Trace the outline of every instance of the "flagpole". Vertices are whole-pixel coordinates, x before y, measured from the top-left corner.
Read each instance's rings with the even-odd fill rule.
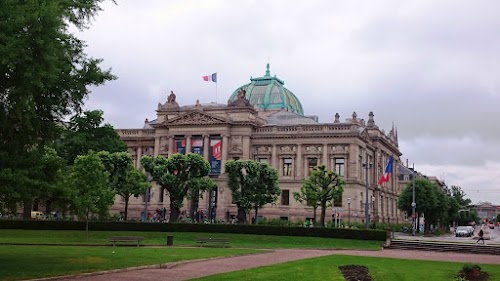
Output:
[[[218,72],[216,72],[216,78],[217,76],[216,83],[216,95],[215,102],[217,105],[217,89],[218,79],[217,75],[218,77]]]

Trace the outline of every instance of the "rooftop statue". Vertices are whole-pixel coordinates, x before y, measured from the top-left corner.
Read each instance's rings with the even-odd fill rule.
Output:
[[[251,107],[251,105],[249,101],[245,98],[246,93],[245,89],[241,88],[238,90],[237,99],[232,102],[229,103],[228,106],[235,107]]]
[[[158,103],[158,109],[176,108],[180,107],[179,106],[179,105],[176,101],[176,96],[172,90],[170,94],[171,95],[168,95],[166,103],[162,105],[161,103]]]

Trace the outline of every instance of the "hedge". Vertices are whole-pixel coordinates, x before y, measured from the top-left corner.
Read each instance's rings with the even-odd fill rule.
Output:
[[[96,231],[135,231],[158,232],[193,232],[216,233],[250,234],[263,235],[294,236],[324,237],[348,239],[365,240],[386,241],[386,232],[382,230],[364,229],[350,229],[306,227],[289,227],[262,225],[215,224],[165,223],[129,222],[107,222],[91,221],[89,224],[89,230]],[[54,221],[32,220],[0,220],[0,229],[19,229],[42,230],[85,230],[85,221]]]

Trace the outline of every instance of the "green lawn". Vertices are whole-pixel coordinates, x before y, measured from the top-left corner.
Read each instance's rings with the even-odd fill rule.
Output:
[[[41,230],[14,230],[7,229],[1,230],[0,243],[35,243],[39,244],[56,243],[68,244],[69,243],[87,243],[110,244],[107,239],[111,236],[143,236],[145,239],[143,245],[166,245],[166,235],[174,235],[174,246],[195,246],[196,237],[225,237],[229,238],[231,247],[236,248],[298,248],[343,249],[369,249],[376,250],[381,249],[382,241],[374,241],[343,239],[312,237],[282,236],[258,235],[214,233],[170,232],[138,232],[90,231],[88,240],[85,240],[85,231],[63,231]]]
[[[186,260],[255,253],[261,251],[250,249],[196,248],[174,248],[160,247],[156,248],[144,247],[102,247],[80,246],[15,246],[5,245],[0,247],[0,280],[19,280],[81,273],[145,265],[151,265]]]
[[[292,280],[310,281],[323,280],[332,280],[345,281],[338,267],[344,265],[364,265],[368,267],[371,275],[375,281],[452,281],[458,272],[462,267],[464,263],[438,262],[432,261],[410,260],[383,258],[353,256],[337,255],[328,256],[292,262],[246,270],[214,275],[205,278],[193,279],[198,281],[237,280],[287,281]],[[496,265],[481,265],[482,269],[490,274],[490,280],[500,280],[500,266]]]

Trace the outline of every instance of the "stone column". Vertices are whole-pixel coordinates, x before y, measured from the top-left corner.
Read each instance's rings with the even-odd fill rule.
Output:
[[[160,145],[160,138],[161,138],[160,136],[156,136],[155,138],[154,151],[154,156],[158,156],[159,155]]]
[[[297,151],[296,156],[295,167],[297,179],[302,179],[303,177],[303,172],[304,168],[303,163],[302,148],[302,144],[298,143],[297,146]]]
[[[228,156],[228,137],[230,137],[226,134],[224,134],[222,140],[222,150],[221,163],[221,167],[220,171],[221,175],[225,173],[225,168],[224,166]]]
[[[328,146],[327,144],[323,144],[322,151],[322,164],[325,165],[327,170],[329,169],[330,165],[328,161]]]
[[[278,163],[277,153],[277,149],[276,145],[273,145],[272,148],[272,156],[271,163],[272,167],[276,168],[275,169],[279,170]]]
[[[136,157],[137,155],[136,165],[135,165],[137,169],[141,169],[140,160],[140,159],[142,156],[142,147],[138,147],[137,150]]]
[[[168,136],[168,157],[172,156],[174,149],[174,137],[172,136]]]
[[[205,134],[204,136],[203,134],[203,155],[204,159],[209,160],[209,154],[210,144],[209,135]]]
[[[251,149],[250,141],[250,137],[248,136],[242,136],[242,147],[243,153],[242,157],[244,160],[253,159],[253,157],[250,147]]]
[[[192,147],[192,137],[191,135],[187,135],[186,138],[186,150],[185,154],[187,155],[187,154],[191,153]]]

